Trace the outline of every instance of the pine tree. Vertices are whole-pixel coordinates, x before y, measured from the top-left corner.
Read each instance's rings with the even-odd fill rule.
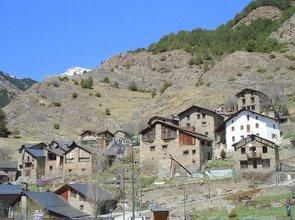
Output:
[[[0,137],[8,137],[9,133],[7,128],[6,127],[6,116],[3,110],[1,108],[0,111]]]

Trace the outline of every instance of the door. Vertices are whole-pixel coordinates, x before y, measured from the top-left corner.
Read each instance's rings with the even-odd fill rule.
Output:
[[[256,169],[257,167],[257,160],[255,158],[253,161],[253,168]]]

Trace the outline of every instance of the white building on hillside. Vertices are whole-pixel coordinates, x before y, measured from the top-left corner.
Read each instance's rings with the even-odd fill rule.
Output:
[[[249,110],[242,109],[237,112],[224,121],[222,125],[216,130],[220,136],[220,140],[224,140],[226,146],[228,150],[234,150],[232,145],[236,143],[242,139],[252,134],[256,135],[273,142],[277,144],[281,138],[281,133],[280,128],[279,121],[275,119]],[[221,137],[225,137],[225,140]]]

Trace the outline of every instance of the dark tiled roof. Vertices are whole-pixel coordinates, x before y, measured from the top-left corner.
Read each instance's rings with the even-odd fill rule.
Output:
[[[16,185],[4,184],[0,184],[0,195],[16,195],[21,194],[22,190],[23,192],[24,186],[22,185]]]
[[[213,140],[205,135],[189,130],[186,129],[182,127],[169,123],[159,120],[155,120],[152,124],[141,131],[140,132],[140,133],[144,133],[145,131],[149,129],[154,125],[158,123],[162,124],[175,129],[180,131],[181,132],[182,132],[198,139],[209,141],[211,141],[212,142]]]
[[[68,186],[78,192],[86,197],[89,192],[88,193],[89,188],[89,185],[87,184],[82,184],[76,183],[74,184],[68,184]],[[105,191],[97,187],[96,186],[93,190],[95,194],[96,192],[100,194],[104,197],[105,200],[114,200],[114,199],[111,193]]]
[[[254,92],[254,93],[263,95],[264,96],[268,96],[262,92],[258,90],[247,88],[246,88],[235,94],[236,97],[240,96],[242,94],[250,92]]]
[[[31,148],[25,150],[32,156],[35,157],[45,157],[45,153],[44,150],[38,149],[29,149]]]
[[[46,209],[52,212],[63,216],[69,218],[76,218],[88,216],[89,215],[71,206],[68,202],[58,195],[52,192],[27,192],[29,191],[23,193],[31,199],[37,202],[41,205]]]
[[[2,161],[1,159],[0,164],[0,170],[3,169],[17,169],[18,162],[16,161]]]
[[[193,105],[193,106],[190,107],[179,113],[178,116],[180,116],[186,113],[186,112],[191,110],[192,109],[196,109],[203,110],[209,112],[213,115],[220,117],[223,117],[221,116],[217,113],[214,111],[201,107]]]

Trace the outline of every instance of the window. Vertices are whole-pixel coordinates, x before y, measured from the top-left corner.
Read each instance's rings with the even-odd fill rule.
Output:
[[[189,119],[190,121],[190,115],[189,115],[186,117],[188,121]]]
[[[205,146],[206,144],[206,142],[202,140],[201,143],[201,145]]]
[[[53,167],[51,166],[49,166],[49,170],[52,171]]]
[[[205,132],[205,135],[208,136],[208,132]]]
[[[255,105],[252,105],[251,108],[253,110],[255,110]]]
[[[200,119],[200,114],[197,114],[197,119]]]
[[[240,161],[240,168],[243,169],[247,169],[248,167],[248,161]]]
[[[188,150],[184,150],[186,151],[183,151],[183,155],[189,155],[189,151]]]
[[[177,134],[176,130],[162,125],[161,128],[161,138],[164,140],[171,140],[176,138]]]
[[[206,122],[202,122],[202,127],[206,127],[207,125],[207,123]]]
[[[232,132],[233,131],[235,130],[233,125],[231,128]]]
[[[249,134],[250,130],[250,125],[247,125],[247,131]]]
[[[232,136],[232,141],[235,142],[235,138],[236,137]]]
[[[258,133],[256,133],[256,136],[260,136],[260,134]]]
[[[275,129],[275,124],[273,124],[273,129]]]
[[[272,139],[276,139],[276,134],[272,134]]]
[[[254,103],[255,101],[255,97],[251,97],[251,103]]]
[[[80,210],[83,210],[84,208],[84,206],[82,205],[80,205]]]
[[[70,197],[76,198],[76,193],[74,191],[70,191]]]
[[[257,128],[259,128],[259,123],[256,123],[255,126]]]
[[[19,165],[19,169],[22,169],[23,167],[23,165]]]
[[[267,146],[263,146],[262,149],[263,147],[263,153],[267,153],[268,151]]]
[[[247,115],[247,119],[249,122],[250,117],[251,116]]]
[[[268,159],[262,159],[261,161],[263,169],[264,168],[269,168],[270,166],[270,160]]]
[[[244,137],[244,135],[241,135],[240,138],[243,139]]]
[[[206,118],[206,114],[204,112],[202,115],[203,120],[204,119]]]
[[[250,106],[247,106],[247,109],[250,110]]]
[[[196,154],[196,150],[194,150],[196,149],[192,150],[192,154]]]
[[[246,103],[245,97],[243,100],[242,98],[242,104],[245,105]]]
[[[83,168],[81,170],[82,172],[86,172],[84,171],[87,169]]]
[[[256,116],[256,120],[260,119],[258,118],[260,117]]]
[[[78,161],[81,162],[86,162],[90,161],[90,154],[86,151],[82,149],[79,149],[78,152]]]
[[[186,123],[186,127],[190,128],[190,123]]]
[[[150,149],[150,151],[155,151],[155,146],[151,146]]]
[[[162,150],[167,150],[168,146],[169,145],[162,145]]]
[[[241,150],[241,154],[245,154],[246,152],[246,151],[245,147],[242,147]]]
[[[232,123],[234,123],[234,120],[232,120]]]
[[[240,127],[240,130],[243,130],[244,128],[244,126],[242,124]]]
[[[69,169],[68,172],[71,173],[72,171],[72,169]]]

